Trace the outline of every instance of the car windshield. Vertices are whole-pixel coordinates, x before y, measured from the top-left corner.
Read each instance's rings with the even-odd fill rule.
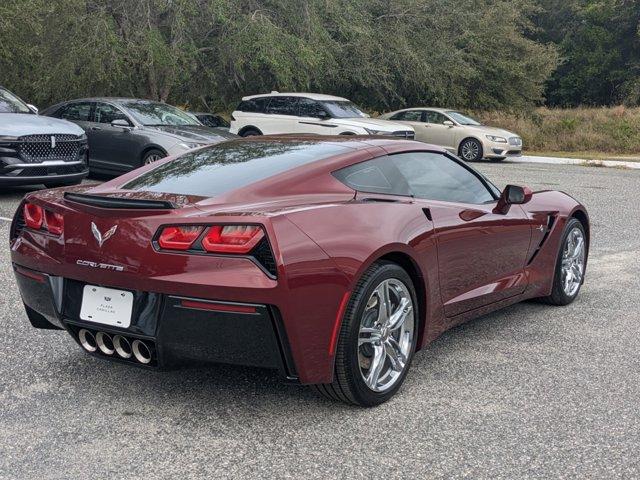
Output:
[[[8,91],[0,88],[0,113],[22,113],[31,114],[33,113],[29,107],[17,97]]]
[[[193,116],[173,106],[159,102],[145,101],[125,101],[120,103],[138,122],[146,126],[183,125],[201,125],[201,123]]]
[[[330,114],[334,118],[345,118],[368,117],[368,115],[361,110],[358,106],[351,102],[346,100],[339,101],[322,101],[320,102]]]
[[[188,153],[145,173],[126,184],[123,188],[132,190],[212,197],[240,188],[286,171],[318,160],[349,151],[349,148],[335,143],[320,142],[312,140],[298,141],[263,141],[232,141],[222,143]]]
[[[456,111],[447,111],[446,113],[458,123],[461,125],[480,126],[481,123],[472,118],[461,113]]]

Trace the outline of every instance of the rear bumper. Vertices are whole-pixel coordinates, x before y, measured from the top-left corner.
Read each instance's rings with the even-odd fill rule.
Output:
[[[149,364],[143,365],[133,357],[125,358],[116,352],[105,354],[98,349],[90,354],[115,361],[131,363],[154,368],[168,369],[188,362],[215,362],[277,369],[285,378],[294,381],[298,378],[279,310],[272,305],[227,302],[138,291],[134,291],[134,304],[131,325],[126,329],[80,320],[80,312],[84,283],[31,270],[14,264],[14,270],[22,298],[31,324],[37,328],[61,328],[67,330],[79,345],[78,334],[81,329],[86,329],[94,335],[101,331],[112,337],[120,335],[132,341],[136,339],[143,340],[152,352],[152,359]]]

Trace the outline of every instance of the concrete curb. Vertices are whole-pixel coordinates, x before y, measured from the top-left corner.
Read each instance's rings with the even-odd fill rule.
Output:
[[[556,164],[564,164],[589,166],[621,168],[640,169],[640,162],[625,161],[619,160],[595,160],[571,158],[553,157],[531,156],[523,155],[522,157],[510,158],[506,161],[520,163],[533,163]]]

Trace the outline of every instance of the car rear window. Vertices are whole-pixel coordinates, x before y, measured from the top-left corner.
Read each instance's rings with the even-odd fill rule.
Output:
[[[339,144],[311,140],[297,141],[272,141],[232,141],[219,144],[186,154],[145,173],[124,185],[123,189],[213,197],[240,188],[297,167],[319,160],[350,151],[350,148]]]

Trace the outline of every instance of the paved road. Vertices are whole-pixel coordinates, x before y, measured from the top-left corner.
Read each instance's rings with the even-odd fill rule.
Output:
[[[0,478],[16,479],[157,478],[472,478],[638,478],[640,474],[640,276],[640,172],[571,166],[507,164],[479,166],[502,187],[506,182],[527,184],[537,189],[560,188],[586,202],[593,220],[593,246],[587,282],[578,301],[565,309],[530,303],[518,305],[452,330],[418,355],[401,394],[380,408],[364,410],[324,401],[304,388],[283,384],[269,371],[223,366],[158,374],[94,359],[84,355],[64,332],[37,331],[28,327],[10,271],[7,247],[8,223],[0,221],[0,313]],[[0,194],[0,216],[10,215],[23,192]]]

